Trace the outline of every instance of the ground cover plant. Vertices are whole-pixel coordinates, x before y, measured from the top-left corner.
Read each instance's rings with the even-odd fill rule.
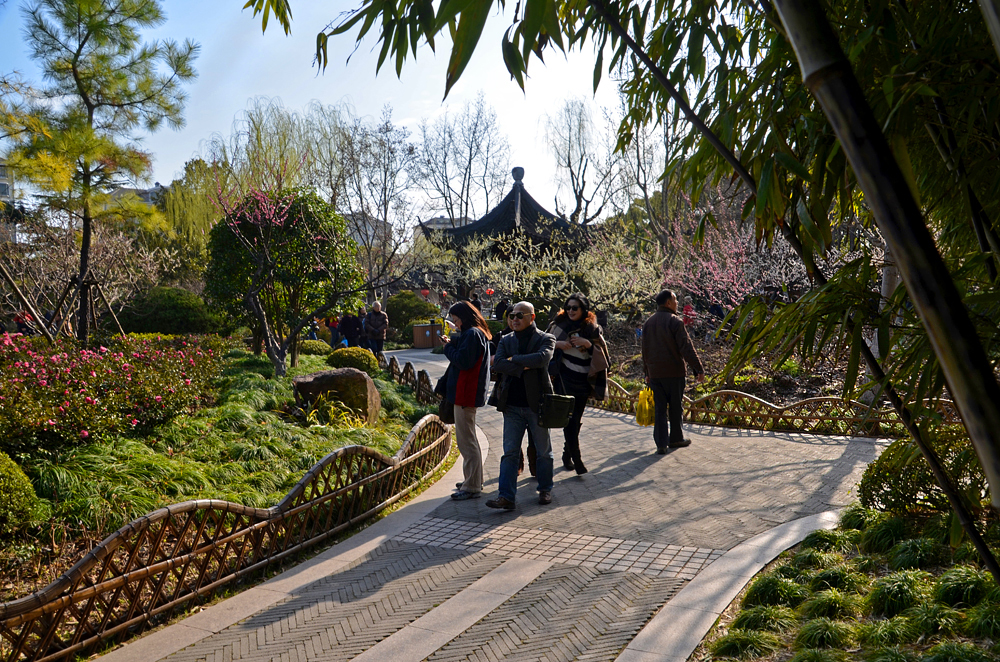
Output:
[[[937,518],[924,513],[893,514],[875,511],[856,504],[843,512],[838,529],[811,533],[797,549],[786,552],[747,587],[692,659],[702,660],[757,659],[766,661],[831,662],[838,660],[863,660],[867,662],[995,662],[1000,654],[1000,590],[987,572],[961,551],[965,545],[950,546]],[[987,522],[987,538],[992,548],[1000,547],[998,528]]]
[[[219,353],[214,376],[206,377],[199,405],[178,409],[170,419],[121,428],[107,426],[100,433],[33,454],[24,449],[22,465],[38,497],[30,523],[0,540],[0,600],[7,601],[41,588],[76,561],[82,553],[127,522],[158,507],[191,499],[216,498],[264,508],[276,504],[313,464],[337,448],[357,444],[372,447],[390,456],[397,451],[415,422],[431,410],[418,403],[408,387],[399,386],[382,373],[374,378],[383,400],[379,420],[368,425],[337,403],[322,401],[303,407],[295,406],[291,385],[292,376],[327,369],[324,355],[306,356],[285,376],[275,380],[270,360],[231,346]],[[161,338],[160,342],[186,342],[193,347],[194,340]],[[170,371],[169,360],[159,364]]]

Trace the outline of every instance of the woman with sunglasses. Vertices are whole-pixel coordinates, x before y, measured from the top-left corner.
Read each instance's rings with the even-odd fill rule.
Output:
[[[606,383],[609,358],[607,347],[588,298],[580,292],[571,295],[548,329],[556,338],[556,350],[549,371],[553,377],[555,389],[561,394],[574,396],[576,401],[572,416],[564,429],[563,467],[567,470],[575,470],[579,476],[588,472],[581,458],[579,435],[583,414],[588,398],[603,400],[606,394]]]
[[[450,363],[446,375],[446,401],[454,404],[454,415],[457,445],[463,460],[463,482],[457,485],[457,491],[450,496],[454,501],[480,498],[483,482],[483,470],[482,457],[475,431],[476,408],[486,405],[486,389],[490,372],[490,357],[489,342],[492,338],[488,326],[479,311],[467,302],[462,301],[453,305],[448,312],[457,334],[454,338],[443,336],[444,352]]]

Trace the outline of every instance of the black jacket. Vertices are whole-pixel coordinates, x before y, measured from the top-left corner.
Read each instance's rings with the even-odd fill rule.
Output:
[[[538,413],[543,394],[554,392],[547,371],[547,367],[553,356],[555,347],[555,337],[550,334],[542,332],[532,325],[533,335],[528,342],[527,353],[519,354],[519,341],[515,332],[504,335],[499,341],[492,370],[502,375],[501,380],[496,388],[500,389],[497,401],[497,409],[502,412],[506,407],[507,392],[513,379],[523,379],[530,410]]]

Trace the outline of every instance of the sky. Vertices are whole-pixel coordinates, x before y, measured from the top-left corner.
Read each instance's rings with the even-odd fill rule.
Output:
[[[547,54],[545,65],[533,58],[524,93],[505,71],[500,50],[501,36],[512,20],[512,3],[505,12],[492,14],[472,60],[446,100],[442,100],[450,43],[438,43],[437,54],[425,45],[406,62],[399,80],[391,63],[376,75],[377,40],[369,37],[355,50],[355,35],[345,34],[329,41],[329,65],[322,75],[312,64],[316,33],[357,3],[350,1],[316,2],[308,0],[292,0],[292,35],[286,36],[274,20],[262,35],[260,17],[252,18],[252,10],[241,10],[244,0],[160,0],[168,21],[163,26],[144,34],[149,39],[192,39],[202,46],[196,65],[198,80],[187,86],[186,125],[180,132],[165,128],[142,138],[142,147],[154,155],[153,172],[149,182],[167,183],[180,176],[185,162],[201,153],[214,133],[228,136],[234,120],[253,96],[280,97],[286,108],[299,111],[314,99],[326,104],[349,103],[359,115],[378,119],[384,104],[392,105],[394,121],[415,133],[422,118],[430,118],[450,108],[454,111],[483,91],[511,145],[511,166],[525,167],[525,188],[543,205],[553,211],[556,190],[554,161],[544,145],[544,116],[556,112],[566,98],[587,97],[598,107],[616,107],[616,89],[604,79],[595,99],[592,84],[594,53]],[[0,72],[19,71],[28,81],[39,82],[38,71],[29,57],[23,34],[22,1],[10,0],[0,7]]]

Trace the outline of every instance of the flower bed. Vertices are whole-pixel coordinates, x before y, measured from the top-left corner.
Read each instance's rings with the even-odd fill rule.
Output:
[[[77,445],[146,431],[194,408],[209,392],[212,378],[218,374],[227,341],[214,337],[129,336],[112,341],[109,347],[78,349],[70,341],[59,341],[52,346],[37,338],[11,337],[5,333],[0,342],[0,365],[7,378],[0,385],[0,447],[24,466],[41,454],[52,453]]]

